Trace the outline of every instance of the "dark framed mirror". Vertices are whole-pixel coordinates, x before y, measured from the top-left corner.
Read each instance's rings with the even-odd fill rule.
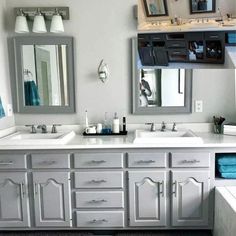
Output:
[[[132,39],[133,65],[132,91],[133,95],[132,106],[132,113],[139,115],[172,114],[177,114],[192,113],[192,69],[160,69],[153,66],[142,66],[138,61],[137,42],[137,38]]]
[[[32,37],[26,36],[28,37],[15,37],[9,39],[10,64],[11,66],[12,87],[14,102],[14,111],[20,113],[32,113],[30,114],[40,113],[44,114],[49,113],[71,113],[75,112],[74,91],[74,79],[73,56],[73,37],[52,37],[48,36],[44,37]]]
[[[148,17],[153,17],[168,16],[167,0],[143,0],[145,10],[147,18]]]
[[[216,0],[190,0],[190,13],[192,14],[209,13],[215,13],[216,11]]]

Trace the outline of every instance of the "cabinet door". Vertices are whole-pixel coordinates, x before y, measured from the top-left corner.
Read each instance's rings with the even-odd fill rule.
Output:
[[[2,172],[0,175],[0,227],[30,227],[29,214],[29,206],[27,186],[27,174],[21,172],[13,173],[9,173]]]
[[[130,226],[166,226],[166,171],[129,171],[129,198]]]
[[[172,226],[208,226],[208,200],[210,188],[210,175],[209,171],[173,171],[172,174]]]
[[[35,213],[35,222],[37,227],[67,227],[71,226],[71,211],[70,188],[70,180],[69,173],[63,172],[37,172],[33,174],[34,197]]]

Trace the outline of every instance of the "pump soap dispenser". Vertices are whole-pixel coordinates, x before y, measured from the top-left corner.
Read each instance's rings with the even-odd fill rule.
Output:
[[[120,133],[120,126],[119,119],[117,115],[117,113],[115,113],[113,121],[112,129],[113,133],[117,134]]]

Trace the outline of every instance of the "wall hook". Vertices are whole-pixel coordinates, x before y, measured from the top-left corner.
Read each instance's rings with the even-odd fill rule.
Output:
[[[104,83],[108,80],[109,74],[108,66],[107,65],[104,61],[105,60],[102,60],[99,65],[98,70],[98,75],[100,80]]]

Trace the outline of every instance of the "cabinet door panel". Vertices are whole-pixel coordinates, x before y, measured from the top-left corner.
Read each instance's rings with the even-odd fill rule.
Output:
[[[130,217],[130,226],[166,226],[166,202],[165,195],[166,189],[165,185],[166,183],[166,172],[162,171],[129,171],[129,183]]]
[[[173,171],[172,174],[172,225],[175,226],[208,226],[208,197],[210,189],[210,182],[209,175],[210,177],[209,171],[194,171],[196,172],[188,171]]]
[[[66,227],[71,226],[71,211],[70,196],[69,173],[63,172],[57,172],[53,173],[45,172],[37,172],[33,174],[34,189],[35,203],[35,214],[36,226],[39,227],[49,226]]]
[[[27,186],[27,177],[26,173],[22,173],[18,172],[19,173],[0,173],[0,227],[30,227],[29,216],[28,192],[26,188]]]

